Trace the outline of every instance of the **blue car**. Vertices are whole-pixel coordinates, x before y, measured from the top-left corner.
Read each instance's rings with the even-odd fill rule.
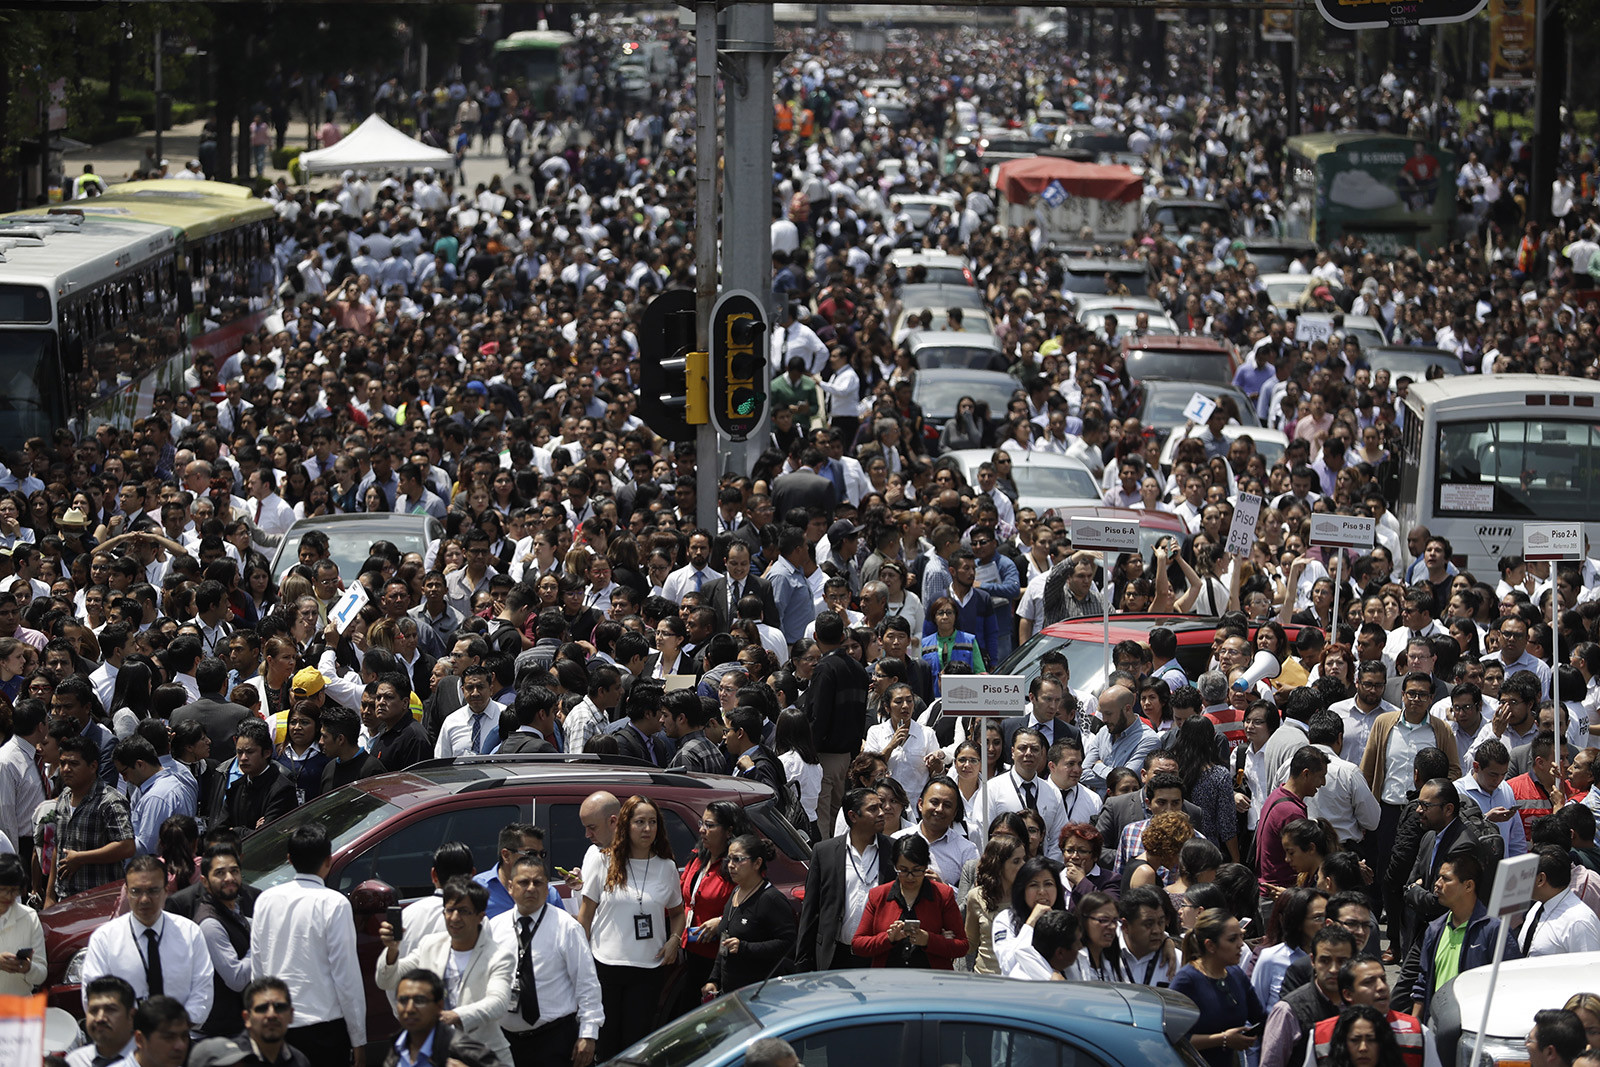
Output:
[[[727,994],[666,1025],[610,1061],[616,1067],[739,1067],[751,1042],[776,1036],[789,1041],[806,1067],[1192,1067],[1202,1064],[1185,1037],[1199,1014],[1191,1001],[1180,995],[1144,986],[1069,982],[1033,982],[936,971],[878,969],[825,972],[772,980]]]

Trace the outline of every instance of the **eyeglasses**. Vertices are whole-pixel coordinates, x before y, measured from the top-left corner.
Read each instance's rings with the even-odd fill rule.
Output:
[[[897,866],[895,870],[898,877],[912,878],[921,877],[925,875],[928,869],[926,866],[919,866],[907,868]]]
[[[518,858],[531,858],[544,859],[547,855],[547,849],[525,849],[517,853]]]
[[[1086,920],[1101,925],[1114,925],[1118,920],[1115,914],[1109,915],[1095,915],[1085,916]]]
[[[1343,920],[1330,920],[1333,922],[1353,932],[1363,930],[1367,928],[1368,922],[1364,920],[1354,919],[1345,919]]]
[[[125,887],[127,895],[132,898],[141,898],[146,899],[159,897],[164,891],[164,887],[144,888]]]
[[[726,858],[726,862],[730,865],[744,863],[750,861],[750,857],[743,855],[729,853]]]
[[[270,1002],[260,1002],[251,1006],[251,1011],[255,1014],[265,1015],[270,1013],[287,1014],[292,1010],[290,1004],[286,1001],[272,1001]]]

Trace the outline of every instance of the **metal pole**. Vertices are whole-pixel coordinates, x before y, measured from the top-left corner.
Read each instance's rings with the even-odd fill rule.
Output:
[[[154,75],[155,139],[154,150],[157,163],[163,158],[163,112],[161,100],[163,89],[163,58],[162,31],[158,27],[154,32]]]
[[[1559,565],[1553,561],[1550,566],[1551,614],[1551,664],[1552,699],[1556,728],[1554,732],[1554,765],[1556,769],[1556,788],[1560,790],[1562,783],[1562,713],[1564,709],[1559,684],[1559,670],[1561,663],[1559,655],[1559,598],[1557,578]]]
[[[980,734],[979,740],[981,768],[980,791],[982,802],[983,816],[978,820],[980,829],[980,853],[987,846],[988,834],[987,825],[989,820],[988,803],[988,790],[989,768],[987,738],[987,718],[979,718]]]
[[[1332,609],[1330,643],[1337,643],[1339,628],[1339,610],[1343,580],[1342,572],[1343,554],[1343,548],[1336,548],[1337,555],[1335,562],[1337,573],[1335,577],[1335,590]]]
[[[1111,579],[1112,569],[1111,551],[1103,548],[1102,553],[1103,576],[1104,580],[1100,594],[1102,601],[1103,659],[1102,688],[1108,684],[1112,666],[1111,643],[1109,639],[1109,599],[1113,586]]]
[[[1499,923],[1491,971],[1470,1063],[1475,1067],[1479,1064],[1486,1035],[1489,1013],[1508,934],[1508,921],[1503,917]]]
[[[695,163],[696,185],[695,233],[697,349],[708,352],[712,312],[718,292],[717,245],[716,164],[721,155],[718,149],[716,114],[717,32],[717,4],[703,1],[696,4],[696,114]],[[696,522],[702,529],[715,531],[718,440],[715,426],[709,422],[696,428]]]
[[[768,3],[738,3],[727,7],[724,92],[725,112],[723,207],[724,227],[721,264],[731,287],[745,288],[762,300],[767,323],[775,322],[771,292],[771,224],[773,220],[773,77],[779,52],[775,51],[773,6]],[[721,441],[727,467],[741,474],[749,472],[762,452],[771,424],[765,416],[742,443]],[[762,359],[763,392],[768,392],[769,360]]]

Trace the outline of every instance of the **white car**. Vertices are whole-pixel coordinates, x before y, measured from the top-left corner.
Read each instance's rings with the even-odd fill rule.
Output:
[[[1276,273],[1260,274],[1260,280],[1265,287],[1271,304],[1276,308],[1282,310],[1295,306],[1309,284],[1319,280],[1308,274]]]
[[[896,268],[902,278],[908,278],[913,268],[920,266],[927,272],[923,283],[974,286],[974,280],[965,258],[957,255],[914,249],[900,249],[891,252],[887,258],[888,263]]]
[[[1494,990],[1480,1065],[1527,1065],[1528,1057],[1524,1042],[1538,1010],[1562,1007],[1573,994],[1600,992],[1600,981],[1589,968],[1600,968],[1600,952],[1579,952],[1536,957],[1502,962]],[[1467,1067],[1483,1016],[1491,968],[1485,965],[1465,972],[1433,995],[1429,1022],[1434,1030],[1441,1060],[1445,1067]],[[1408,998],[1395,990],[1391,999],[1398,1004]]]
[[[960,201],[952,194],[892,193],[890,201],[889,209],[892,215],[905,215],[909,221],[909,229],[914,232],[922,230],[934,212],[942,207],[954,214]]]
[[[1102,495],[1093,472],[1080,460],[1046,452],[1011,452],[1013,480],[1018,491],[1018,506],[1032,507],[1041,517],[1051,510],[1099,506],[1102,502]],[[977,471],[981,464],[992,460],[994,449],[955,450],[947,454],[959,462],[964,476],[970,485],[978,485]]]
[[[1384,347],[1388,345],[1380,324],[1376,318],[1368,315],[1343,314],[1343,332],[1358,339],[1362,349]],[[1294,340],[1308,343],[1320,338],[1325,339],[1332,335],[1334,313],[1324,312],[1302,312],[1297,316]]]
[[[1286,451],[1288,439],[1282,431],[1256,426],[1230,424],[1224,426],[1223,437],[1230,443],[1238,437],[1247,435],[1254,441],[1257,451],[1264,457],[1268,470],[1282,458]],[[1186,436],[1180,427],[1171,431],[1160,453],[1160,461],[1164,471],[1170,471],[1178,443]]]

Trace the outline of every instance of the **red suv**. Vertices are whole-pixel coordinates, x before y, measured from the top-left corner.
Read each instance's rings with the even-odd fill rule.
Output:
[[[598,790],[649,797],[660,805],[675,859],[681,867],[698,841],[697,829],[706,804],[726,799],[743,805],[758,831],[776,844],[777,857],[769,866],[770,879],[799,909],[811,850],[808,841],[781,816],[769,787],[746,779],[656,769],[620,756],[523,754],[510,756],[474,756],[429,761],[402,772],[374,776],[315,799],[248,837],[242,846],[243,877],[248,884],[262,891],[294,877],[286,852],[288,838],[301,823],[314,820],[326,825],[334,851],[327,885],[350,896],[355,919],[360,967],[366,979],[367,1027],[373,1041],[396,1032],[387,999],[371,981],[380,946],[376,931],[388,906],[421,898],[433,892],[430,874],[434,849],[448,840],[469,844],[480,872],[498,863],[497,835],[502,825],[528,821],[544,829],[550,866],[577,869],[589,844],[577,815],[583,799]],[[70,899],[42,914],[51,966],[48,983],[51,1005],[82,1014],[78,982],[84,951],[94,929],[113,916],[122,885],[119,881]]]

